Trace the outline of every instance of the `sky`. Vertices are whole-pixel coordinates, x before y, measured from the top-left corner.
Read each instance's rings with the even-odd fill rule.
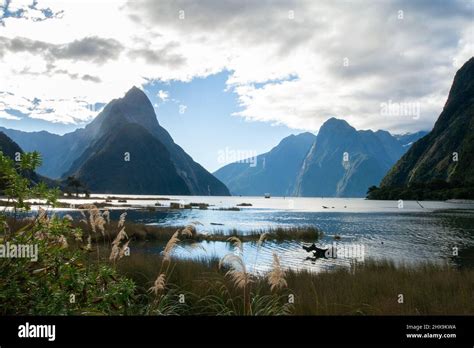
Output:
[[[159,122],[190,155],[211,172],[223,166],[222,152],[263,153],[275,146],[283,137],[305,131],[316,132],[329,117],[344,119],[357,129],[384,129],[396,134],[431,129],[445,102],[455,73],[474,53],[474,0],[396,0],[392,1],[336,0],[319,1],[291,0],[260,1],[240,0],[104,0],[86,1],[0,0],[0,126],[28,131],[43,130],[63,134],[88,124],[108,101],[121,96],[134,85],[143,89],[153,103]]]

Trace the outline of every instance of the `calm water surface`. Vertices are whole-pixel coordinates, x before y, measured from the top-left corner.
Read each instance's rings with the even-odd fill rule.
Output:
[[[302,249],[302,243],[296,241],[279,243],[267,242],[259,249],[255,243],[244,243],[243,257],[249,269],[257,272],[267,270],[271,265],[273,251],[279,254],[283,267],[299,269],[306,268],[316,271],[332,268],[336,266],[347,266],[354,262],[363,262],[366,258],[387,259],[404,263],[416,263],[425,261],[438,262],[447,262],[459,267],[474,267],[474,204],[457,202],[427,202],[405,201],[400,209],[398,201],[370,201],[362,199],[327,198],[293,198],[273,197],[269,199],[258,197],[137,196],[138,200],[130,200],[126,203],[136,206],[153,206],[157,201],[166,206],[171,202],[189,203],[193,202],[210,204],[209,210],[166,210],[149,212],[141,210],[128,210],[127,220],[154,225],[169,226],[183,226],[192,222],[199,222],[198,232],[211,234],[216,231],[229,231],[235,228],[244,233],[253,230],[273,227],[316,226],[326,233],[324,238],[317,243],[321,246],[332,246],[338,250],[338,258],[316,259],[309,258],[310,254]],[[176,256],[184,258],[221,257],[234,250],[229,243],[219,242],[202,242],[199,247],[187,245],[178,246],[174,252]],[[136,251],[146,253],[161,253],[164,244],[155,242],[144,242],[134,245]],[[251,203],[252,207],[242,207],[240,211],[228,211],[216,209],[233,207],[240,203]],[[112,218],[117,218],[123,208],[112,211]],[[98,202],[105,195],[94,195]],[[333,240],[335,235],[342,237],[337,241]],[[158,200],[163,197],[171,200]]]

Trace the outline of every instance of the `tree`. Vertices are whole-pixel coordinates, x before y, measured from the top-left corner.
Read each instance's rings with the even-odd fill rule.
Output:
[[[68,188],[73,188],[76,195],[77,198],[79,195],[79,189],[85,186],[80,182],[82,181],[78,180],[75,176],[69,176],[66,180],[66,184]]]
[[[37,167],[41,165],[41,158],[39,152],[24,153],[19,162],[15,162],[0,151],[0,177],[2,194],[6,196],[7,200],[7,204],[12,206],[15,212],[19,209],[23,209],[30,210],[30,205],[27,200],[34,198],[44,198],[47,204],[55,204],[59,191],[56,189],[50,190],[44,182],[33,186],[31,180],[24,175],[29,172],[33,172]]]

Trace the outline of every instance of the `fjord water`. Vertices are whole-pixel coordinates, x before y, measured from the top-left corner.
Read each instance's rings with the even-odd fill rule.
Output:
[[[324,231],[324,237],[317,243],[321,246],[330,245],[340,250],[353,250],[358,247],[359,254],[343,255],[339,254],[337,258],[311,259],[300,241],[266,242],[260,248],[254,243],[244,243],[243,258],[251,271],[266,271],[271,265],[273,252],[277,252],[284,267],[298,269],[305,268],[317,271],[338,266],[347,266],[354,262],[363,262],[366,258],[392,260],[398,263],[445,262],[461,267],[474,267],[474,203],[422,201],[404,201],[402,208],[397,201],[379,201],[345,198],[317,198],[273,197],[269,199],[258,197],[166,196],[137,196],[127,202],[133,206],[153,206],[157,201],[166,206],[169,202],[192,203],[206,203],[210,205],[208,210],[186,209],[148,211],[141,209],[127,209],[127,220],[146,224],[166,226],[182,226],[192,223],[198,223],[197,228],[200,233],[228,232],[234,229],[244,233],[251,231],[274,227],[315,226]],[[187,258],[221,257],[234,250],[231,244],[222,242],[202,242],[199,246],[183,244],[174,249],[175,256]],[[141,242],[134,245],[135,252],[160,253],[164,247],[163,243],[151,242]],[[240,207],[240,211],[217,210],[236,206],[241,203],[251,203],[252,207]],[[112,210],[112,217],[116,219],[123,209]],[[94,198],[105,198],[105,195],[94,195]],[[340,240],[333,239],[336,234]],[[159,200],[164,197],[170,200]]]

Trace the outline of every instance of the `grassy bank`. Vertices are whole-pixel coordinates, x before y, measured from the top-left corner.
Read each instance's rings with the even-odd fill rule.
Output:
[[[252,230],[244,232],[234,229],[230,231],[215,230],[211,233],[206,231],[199,223],[193,224],[186,226],[160,226],[129,222],[124,219],[123,224],[129,238],[135,241],[158,241],[167,242],[176,231],[181,231],[186,230],[191,233],[181,236],[181,240],[190,242],[215,241],[228,242],[230,237],[234,237],[238,238],[243,242],[257,242],[263,234],[266,240],[270,240],[278,242],[289,241],[315,242],[324,235],[322,231],[314,226],[278,227]],[[93,242],[101,241],[110,242],[117,236],[119,221],[111,220],[103,225],[104,228],[103,233],[95,233],[90,223],[90,212],[86,212],[82,219],[71,220],[71,227],[80,229],[84,232],[91,235]],[[6,220],[13,229],[18,230],[28,225],[32,219],[16,219],[7,215]],[[102,212],[106,211],[101,209]]]
[[[207,235],[199,234],[197,236],[197,241],[203,240],[210,241],[228,241],[230,236],[238,238],[243,242],[257,242],[263,236],[265,236],[265,240],[269,240],[279,242],[295,240],[305,242],[315,242],[323,236],[323,232],[314,226],[296,226],[294,227],[277,227],[255,230],[243,233],[235,229],[228,232],[219,231],[215,231],[211,234],[205,234]]]
[[[140,241],[160,241],[167,242],[173,235],[177,231],[185,231],[189,232],[181,236],[181,240],[189,242],[214,241],[228,242],[230,237],[234,237],[238,238],[243,242],[257,242],[263,234],[266,240],[270,240],[278,242],[289,241],[315,242],[323,236],[323,232],[316,227],[312,226],[284,227],[279,227],[253,230],[244,232],[234,229],[230,231],[225,231],[219,230],[210,232],[206,231],[199,223],[179,227],[173,226],[163,226],[149,225],[124,221],[125,228],[130,239]],[[95,234],[94,240],[99,240],[112,241],[116,236],[118,232],[117,226],[119,221],[110,221],[110,223],[104,224],[104,234]],[[72,222],[73,226],[79,228],[89,233],[92,233],[88,215],[84,220]]]
[[[282,314],[301,315],[436,315],[461,314],[474,315],[474,270],[456,270],[446,265],[425,264],[417,266],[396,265],[391,262],[369,260],[350,269],[339,269],[316,274],[308,271],[285,271],[286,287],[278,292],[278,309]],[[243,297],[232,281],[219,266],[219,259],[209,260],[173,260],[173,271],[168,279],[171,296],[177,300],[180,293],[186,294],[186,307],[181,307],[181,314],[225,314],[220,312],[208,313],[206,309],[214,299],[222,304],[221,311],[227,310],[227,314],[244,314]],[[152,286],[161,262],[161,256],[136,254],[120,262],[118,266],[119,272],[134,280],[140,288],[145,289]],[[253,279],[251,291],[256,300],[253,305],[257,306],[258,299],[275,296],[270,287],[266,278],[262,276]],[[294,303],[288,303],[290,294],[294,296]],[[398,303],[400,294],[402,294],[404,303]]]

